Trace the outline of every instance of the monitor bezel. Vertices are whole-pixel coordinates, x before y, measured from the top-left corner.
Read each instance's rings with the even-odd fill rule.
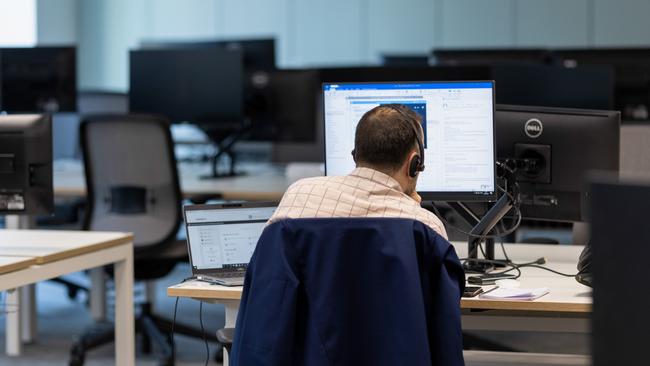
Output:
[[[327,176],[327,139],[326,118],[325,87],[329,85],[344,85],[367,84],[458,84],[487,83],[491,85],[492,93],[492,130],[493,142],[492,146],[493,164],[494,173],[493,171],[494,190],[488,194],[478,194],[474,192],[453,192],[417,191],[423,201],[465,202],[492,202],[496,200],[498,196],[497,176],[496,165],[496,124],[495,117],[496,99],[495,80],[463,80],[461,81],[404,81],[382,82],[323,82],[321,86],[321,95],[323,108],[322,119],[323,135],[324,143],[323,147],[324,155],[324,175]]]

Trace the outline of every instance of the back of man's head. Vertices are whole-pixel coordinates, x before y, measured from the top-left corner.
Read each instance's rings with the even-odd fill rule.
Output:
[[[421,119],[419,115],[406,106],[395,104],[378,106],[365,113],[360,120],[356,128],[354,157],[357,165],[376,169],[385,172],[393,172],[400,168],[413,150],[418,148],[415,131],[421,131],[419,126],[415,125],[416,121],[419,125]]]

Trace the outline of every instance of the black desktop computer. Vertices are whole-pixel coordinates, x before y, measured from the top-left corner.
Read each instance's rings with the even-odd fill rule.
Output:
[[[35,47],[33,48],[0,48],[0,111],[11,113],[48,113],[76,111],[76,47]]]
[[[32,215],[51,214],[53,210],[52,151],[52,136],[51,117],[47,115],[0,115],[0,215]]]

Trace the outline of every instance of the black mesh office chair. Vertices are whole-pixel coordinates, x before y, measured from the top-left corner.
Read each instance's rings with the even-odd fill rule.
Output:
[[[134,249],[134,268],[135,280],[149,280],[161,278],[169,273],[177,263],[187,260],[186,242],[175,240],[181,223],[181,196],[169,124],[163,119],[149,116],[127,115],[105,115],[87,118],[81,125],[80,133],[87,187],[87,213],[84,224],[84,229],[91,230],[132,232],[135,236]],[[150,300],[140,305],[140,313],[136,320],[136,332],[142,335],[143,348],[146,353],[150,352],[152,341],[160,352],[162,365],[173,365],[172,349],[169,341],[171,322],[152,314]],[[113,341],[113,324],[106,322],[94,324],[74,345],[71,351],[70,365],[82,365],[88,350]],[[204,333],[176,323],[175,332],[200,338]]]

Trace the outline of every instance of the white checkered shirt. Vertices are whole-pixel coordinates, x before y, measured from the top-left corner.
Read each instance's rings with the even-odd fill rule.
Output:
[[[432,213],[422,208],[419,203],[404,193],[400,185],[395,179],[384,173],[368,168],[356,168],[348,176],[340,176],[318,177],[302,179],[291,185],[284,195],[277,209],[269,221],[269,223],[288,218],[320,218],[343,217],[390,217],[409,218],[423,222],[445,238],[448,238],[445,229],[439,218]]]

